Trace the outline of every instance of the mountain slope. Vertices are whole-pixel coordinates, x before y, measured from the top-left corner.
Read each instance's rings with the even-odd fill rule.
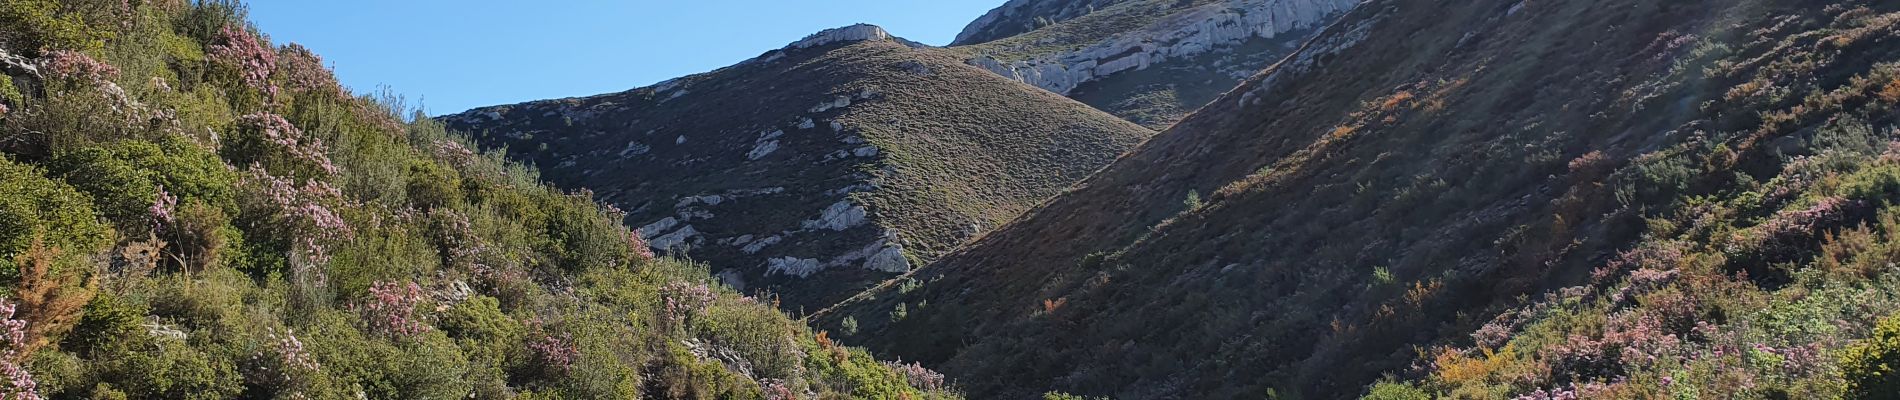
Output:
[[[1008,2],[972,23],[959,37],[954,48],[968,52],[973,65],[1058,93],[1157,130],[1164,128],[1286,54],[1315,30],[1357,4],[1356,0],[1168,0],[1112,1],[1017,0]]]
[[[1862,346],[1860,362],[1826,356],[1872,333],[1872,321],[1900,309],[1892,281],[1893,152],[1896,101],[1896,5],[1870,1],[1622,1],[1566,2],[1377,0],[1362,4],[1287,60],[1249,80],[1065,194],[911,275],[916,284],[890,283],[814,317],[834,333],[848,317],[861,333],[847,338],[943,369],[979,397],[1024,397],[1050,389],[1121,398],[1256,397],[1271,393],[1316,398],[1354,397],[1386,373],[1428,379],[1379,385],[1379,398],[1534,396],[1640,397],[1688,393],[1729,397],[1823,397],[1846,390],[1840,372],[1879,366],[1879,345]]]
[[[1092,13],[1101,8],[1104,8],[1130,0],[1010,0],[968,24],[956,37],[950,45],[957,46],[978,44],[1005,38],[1036,30],[1043,27]]]
[[[1077,103],[963,64],[954,54],[904,42],[873,26],[861,25],[827,31],[741,64],[622,93],[482,108],[442,118],[452,128],[471,132],[486,146],[506,146],[513,156],[544,166],[548,179],[565,187],[586,187],[629,212],[628,220],[657,248],[726,267],[720,277],[743,290],[766,289],[780,295],[786,310],[815,310],[937,256],[968,238],[1002,223],[1113,160],[1151,132]]]
[[[318,56],[300,45],[274,46],[246,20],[243,4],[230,1],[0,1],[0,375],[0,398],[112,399],[791,398],[955,398],[938,375],[914,364],[881,363],[860,350],[844,348],[757,300],[721,289],[701,264],[652,256],[613,212],[584,194],[561,191],[539,181],[536,172],[494,153],[469,151],[467,140],[426,119],[412,121],[399,99],[358,97],[342,88]]]

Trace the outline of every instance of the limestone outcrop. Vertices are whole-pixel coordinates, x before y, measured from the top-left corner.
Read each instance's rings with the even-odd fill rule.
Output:
[[[1357,5],[1359,0],[1235,0],[1207,4],[1165,17],[1140,30],[1117,34],[1107,40],[1073,51],[1036,55],[1024,59],[1010,60],[980,53],[970,63],[1007,77],[1057,93],[1066,95],[1080,85],[1126,71],[1144,69],[1159,62],[1201,55],[1222,46],[1237,44],[1252,38],[1273,38],[1284,33],[1317,27]]]

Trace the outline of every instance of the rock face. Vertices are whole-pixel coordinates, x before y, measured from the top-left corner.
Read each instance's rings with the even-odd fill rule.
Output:
[[[1049,24],[1081,16],[1129,0],[1011,0],[969,23],[956,37],[951,45],[956,46],[978,44],[1035,30]]]
[[[1163,130],[1247,78],[1289,54],[1313,34],[1359,4],[1357,0],[1013,0],[987,14],[967,27],[955,45],[971,55],[967,63],[1077,100],[1152,129]]]
[[[838,43],[881,40],[885,40],[893,38],[885,30],[878,26],[866,24],[856,24],[844,27],[825,30],[811,35],[788,46],[789,48],[804,49]]]
[[[1168,16],[1140,30],[1118,34],[1107,40],[1080,50],[1040,55],[1025,60],[1006,61],[981,54],[970,61],[974,64],[1013,79],[1065,95],[1083,84],[1126,71],[1143,69],[1160,62],[1197,56],[1224,46],[1236,45],[1253,38],[1272,39],[1283,33],[1314,28],[1357,4],[1359,0],[1238,0],[1208,4]]]
[[[627,219],[657,252],[687,255],[715,266],[722,280],[778,294],[787,310],[817,310],[912,267],[912,260],[932,260],[970,237],[969,224],[998,225],[1113,160],[1152,132],[1081,104],[965,64],[963,54],[903,41],[870,24],[824,31],[732,66],[621,93],[481,108],[440,118],[454,129],[471,133],[482,146],[510,148],[512,157],[537,164],[547,179],[566,188],[588,188],[629,213]]]

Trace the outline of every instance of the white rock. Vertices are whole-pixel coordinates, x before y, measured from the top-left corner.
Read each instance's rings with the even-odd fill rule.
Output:
[[[730,287],[734,290],[743,292],[745,289],[745,283],[742,272],[728,267],[717,274],[717,278],[724,284]]]
[[[779,141],[774,140],[756,143],[754,148],[746,154],[749,160],[758,160],[770,154],[779,148]]]
[[[866,24],[857,24],[844,27],[829,29],[810,35],[799,41],[792,43],[790,47],[802,49],[835,43],[877,40],[883,40],[891,38],[887,31],[877,26]]]
[[[801,119],[797,126],[798,129],[811,129],[816,126],[815,121],[808,117],[801,117]]]
[[[681,144],[685,143],[688,139],[683,135],[681,135],[676,138],[676,144]]]
[[[873,146],[863,146],[853,150],[853,155],[860,157],[872,157],[879,154],[879,149]]]
[[[680,250],[692,240],[698,237],[700,234],[692,225],[687,225],[675,231],[650,240],[648,245],[655,250],[672,251]]]
[[[777,243],[783,240],[780,236],[775,235],[754,241],[745,245],[741,250],[747,254],[755,254],[767,247]]]
[[[790,257],[780,257],[767,260],[766,264],[768,276],[775,274],[780,275],[795,276],[799,278],[806,278],[815,273],[823,269],[823,265],[816,259],[810,259]]]
[[[862,224],[868,212],[863,207],[852,204],[849,200],[842,200],[826,208],[817,219],[804,221],[802,225],[805,229],[827,229],[835,231],[841,231]]]
[[[618,154],[622,158],[628,158],[648,153],[651,149],[651,147],[637,141],[630,141],[624,149]]]
[[[1160,62],[1200,55],[1220,46],[1240,43],[1252,38],[1273,38],[1282,33],[1318,26],[1359,4],[1359,0],[1239,0],[1212,3],[1158,20],[1143,30],[1124,33],[1080,50],[1042,55],[1024,60],[1005,62],[986,56],[975,57],[970,63],[1007,77],[1065,95],[1081,84],[1126,71],[1143,69]]]
[[[678,219],[671,217],[667,217],[660,220],[641,227],[638,230],[643,239],[651,240],[654,237],[673,228],[679,223]]]
[[[894,273],[902,273],[909,272],[911,266],[909,261],[904,255],[901,246],[893,245],[887,245],[878,252],[865,260],[863,264],[864,268],[875,271]]]
[[[835,109],[839,109],[847,107],[851,104],[851,97],[847,96],[839,95],[832,100],[827,102],[822,102],[814,106],[810,110],[811,113],[820,113]]]

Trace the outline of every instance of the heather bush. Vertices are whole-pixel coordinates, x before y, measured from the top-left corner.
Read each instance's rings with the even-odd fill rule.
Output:
[[[48,84],[0,84],[0,251],[0,304],[18,304],[7,327],[19,328],[18,339],[0,340],[12,353],[0,358],[1,388],[52,398],[627,398],[658,396],[759,397],[923,394],[892,369],[859,352],[846,364],[853,375],[818,372],[805,348],[811,332],[766,305],[711,287],[706,265],[655,257],[622,223],[623,212],[599,205],[587,192],[563,193],[544,184],[534,169],[479,150],[389,95],[354,97],[339,87],[320,57],[298,45],[273,49],[233,1],[83,1],[0,4],[0,45],[46,68]]]
[[[386,281],[376,283],[369,288],[369,295],[366,301],[359,306],[370,331],[396,338],[412,337],[433,329],[417,312],[428,300],[420,286],[412,282],[400,282]]]
[[[214,66],[236,77],[239,87],[251,89],[268,97],[275,96],[278,88],[269,80],[277,65],[277,53],[258,35],[240,26],[226,25],[219,32],[215,41],[207,49],[207,56]]]
[[[274,174],[301,179],[321,179],[337,175],[341,171],[328,157],[328,148],[320,139],[307,133],[280,116],[268,113],[256,113],[240,117],[236,130],[226,139],[227,144],[220,152],[235,165],[260,165]]]

